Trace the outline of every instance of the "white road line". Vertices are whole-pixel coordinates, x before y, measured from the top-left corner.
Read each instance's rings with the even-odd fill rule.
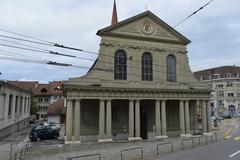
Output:
[[[25,143],[29,138],[26,138],[24,141],[18,144],[19,146]]]
[[[240,153],[240,150],[236,152],[228,156],[231,158],[235,156]]]

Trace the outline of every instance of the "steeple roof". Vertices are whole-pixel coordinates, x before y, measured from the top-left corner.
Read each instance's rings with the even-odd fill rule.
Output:
[[[113,10],[112,15],[112,20],[111,25],[113,26],[117,24],[118,23],[117,10],[116,5],[116,1],[114,0]]]

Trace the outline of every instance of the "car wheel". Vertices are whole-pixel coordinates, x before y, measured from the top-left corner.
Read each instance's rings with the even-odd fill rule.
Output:
[[[37,136],[36,141],[40,141],[40,138],[38,137]]]
[[[57,139],[58,137],[58,135],[56,133],[54,136],[54,139]]]

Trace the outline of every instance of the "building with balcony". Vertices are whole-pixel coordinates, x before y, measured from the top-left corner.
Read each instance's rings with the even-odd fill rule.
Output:
[[[220,66],[222,67],[213,68],[200,71],[194,73],[197,78],[203,83],[207,85],[212,88],[213,92],[211,94],[211,98],[210,103],[212,115],[216,115],[221,116],[223,115],[228,116],[226,115],[235,116],[240,116],[240,67],[236,66]]]

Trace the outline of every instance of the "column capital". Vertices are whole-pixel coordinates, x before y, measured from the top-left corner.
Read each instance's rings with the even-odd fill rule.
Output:
[[[161,102],[164,102],[168,100],[165,98],[158,98],[160,99],[155,99]]]
[[[110,98],[100,98],[99,101],[112,101],[114,99]]]
[[[141,99],[134,99],[135,102],[140,102]]]

